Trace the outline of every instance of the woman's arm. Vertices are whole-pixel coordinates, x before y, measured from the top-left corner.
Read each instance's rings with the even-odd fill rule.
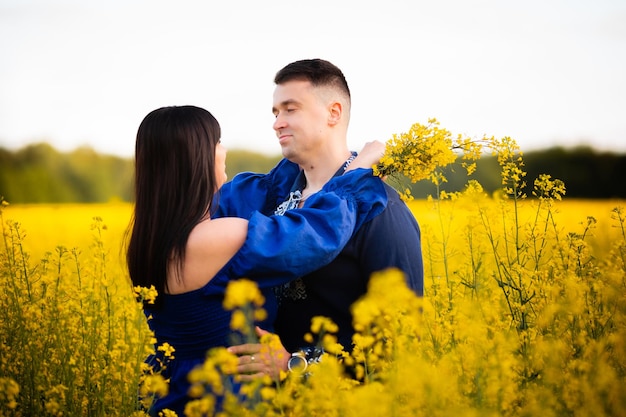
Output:
[[[214,200],[214,209],[212,213],[212,218],[229,217],[238,217],[247,219],[256,211],[263,213],[273,213],[277,205],[288,195],[293,182],[300,170],[299,166],[283,158],[268,174],[247,172],[239,173],[230,181],[223,185],[221,189],[216,193]]]
[[[308,198],[304,208],[288,211],[282,216],[265,216],[257,212],[250,217],[246,239],[242,247],[224,267],[214,281],[215,290],[226,286],[230,279],[244,277],[258,281],[261,287],[275,286],[311,272],[327,264],[338,255],[355,231],[364,223],[372,219],[383,211],[387,203],[387,195],[380,179],[372,175],[372,170],[358,169],[332,179],[325,185],[321,191]]]

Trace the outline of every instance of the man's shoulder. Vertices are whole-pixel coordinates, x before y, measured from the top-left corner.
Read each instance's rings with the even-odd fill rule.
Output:
[[[284,158],[279,161],[275,167],[271,169],[269,174],[287,171],[293,173],[298,173],[300,170],[300,166],[292,162],[285,158]]]
[[[267,173],[242,172],[237,174],[224,188],[226,191],[229,187],[238,191],[244,190],[248,192],[252,192],[257,191],[263,194],[268,193],[272,194],[275,193],[283,194],[286,188],[288,190],[300,170],[298,165],[291,162],[286,159],[283,159]]]
[[[362,270],[368,276],[373,272],[392,267],[400,269],[406,274],[408,285],[419,295],[423,294],[423,264],[421,250],[421,233],[419,225],[415,216],[408,206],[400,197],[397,191],[385,183],[385,189],[388,195],[388,204],[382,213],[364,225],[354,236],[347,247],[351,254],[359,259]]]
[[[392,211],[398,210],[403,211],[410,213],[410,211],[407,205],[401,198],[397,190],[385,182],[384,183],[384,187],[387,195],[388,203],[386,211],[388,209]]]
[[[363,226],[359,231],[361,235],[373,233],[386,235],[391,234],[395,234],[406,235],[415,232],[419,233],[419,225],[414,215],[404,201],[400,197],[399,193],[392,187],[385,183],[384,185],[388,200],[386,207],[381,213]]]
[[[252,181],[270,181],[275,178],[290,174],[294,175],[298,173],[300,169],[298,165],[284,158],[282,158],[268,173],[261,173],[245,171],[237,174],[234,177],[230,182],[234,184]]]
[[[399,194],[396,189],[389,185],[387,182],[383,181],[383,182],[385,189],[386,192],[388,196],[388,198],[391,198],[400,200]]]

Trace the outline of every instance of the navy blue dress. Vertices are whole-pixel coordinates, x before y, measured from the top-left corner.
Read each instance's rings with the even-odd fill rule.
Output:
[[[329,181],[323,189],[307,199],[302,209],[289,211],[282,216],[265,216],[254,210],[248,210],[246,216],[239,215],[249,220],[248,233],[245,243],[233,258],[203,288],[177,295],[161,294],[162,304],[159,308],[146,306],[145,311],[150,328],[154,331],[158,346],[166,342],[175,347],[174,358],[162,373],[170,381],[170,390],[167,396],[156,401],[150,412],[156,415],[159,411],[168,408],[183,416],[184,406],[189,400],[187,375],[192,368],[204,362],[208,349],[240,343],[238,340],[230,340],[233,334],[229,327],[231,314],[222,307],[226,286],[232,279],[245,278],[255,280],[266,298],[267,323],[261,325],[271,330],[276,311],[276,300],[272,288],[313,271],[331,262],[338,254],[359,227],[381,213],[387,205],[387,195],[380,179],[373,177],[371,170],[357,169]],[[232,181],[245,181],[252,188],[269,193],[272,186],[280,192],[282,178],[269,174],[257,177],[248,173]],[[247,211],[247,203],[241,202],[240,209]]]

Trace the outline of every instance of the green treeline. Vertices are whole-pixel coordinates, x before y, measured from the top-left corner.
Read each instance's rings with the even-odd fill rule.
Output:
[[[579,147],[571,149],[557,147],[539,151],[523,152],[524,165],[522,169],[527,173],[525,180],[527,184],[525,191],[528,197],[532,197],[533,183],[541,174],[549,174],[554,179],[560,179],[565,183],[566,191],[565,196],[571,198],[605,199],[612,198],[626,198],[626,154],[619,154],[607,152],[598,152],[589,147]],[[479,182],[486,191],[490,193],[502,187],[500,172],[500,168],[495,157],[483,157],[477,163],[477,170],[471,177]],[[445,169],[445,175],[448,181],[442,185],[441,189],[450,192],[462,190],[469,179],[460,163]],[[433,184],[425,181],[415,184],[411,184],[412,195],[416,198],[423,198],[427,196],[436,194],[436,188]]]
[[[0,148],[0,196],[10,203],[42,203],[132,201],[132,182],[134,165],[132,159],[100,154],[88,147],[83,147],[68,153],[59,152],[49,145],[45,143],[30,145],[15,151]],[[527,174],[526,180],[530,186],[526,193],[530,196],[533,181],[541,174],[548,174],[565,182],[568,198],[626,198],[626,154],[601,153],[585,147],[568,150],[559,148],[524,153],[524,161]],[[230,179],[237,173],[245,171],[268,172],[280,159],[280,155],[270,156],[243,150],[229,150],[227,158],[227,173]],[[501,187],[498,163],[493,157],[483,157],[478,163],[478,170],[472,177],[480,182],[488,193]],[[441,188],[447,191],[457,191],[462,189],[467,180],[463,169],[458,166],[447,169],[448,182]],[[411,186],[413,195],[418,199],[437,192],[433,185],[425,181]],[[402,185],[390,180],[391,185],[398,186]]]
[[[68,153],[61,153],[47,143],[33,144],[12,152],[0,147],[0,196],[10,203],[66,203],[71,202],[82,203],[120,201],[132,201],[133,191],[134,159],[100,154],[88,147],[82,147]],[[230,179],[238,172],[245,171],[266,172],[280,160],[280,156],[271,157],[247,151],[229,150],[227,157],[227,173]]]
[[[117,157],[99,154],[89,147],[81,147],[70,153],[60,153],[48,144],[43,143],[27,146],[14,152],[0,149],[0,193],[8,203],[53,203],[76,202],[105,202],[113,200],[130,201],[132,188],[133,165],[131,161]]]

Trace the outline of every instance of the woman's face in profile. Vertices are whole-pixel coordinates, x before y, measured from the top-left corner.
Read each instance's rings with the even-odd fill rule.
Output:
[[[215,176],[217,183],[218,190],[227,180],[226,167],[226,159],[227,149],[222,145],[220,140],[215,149]]]

